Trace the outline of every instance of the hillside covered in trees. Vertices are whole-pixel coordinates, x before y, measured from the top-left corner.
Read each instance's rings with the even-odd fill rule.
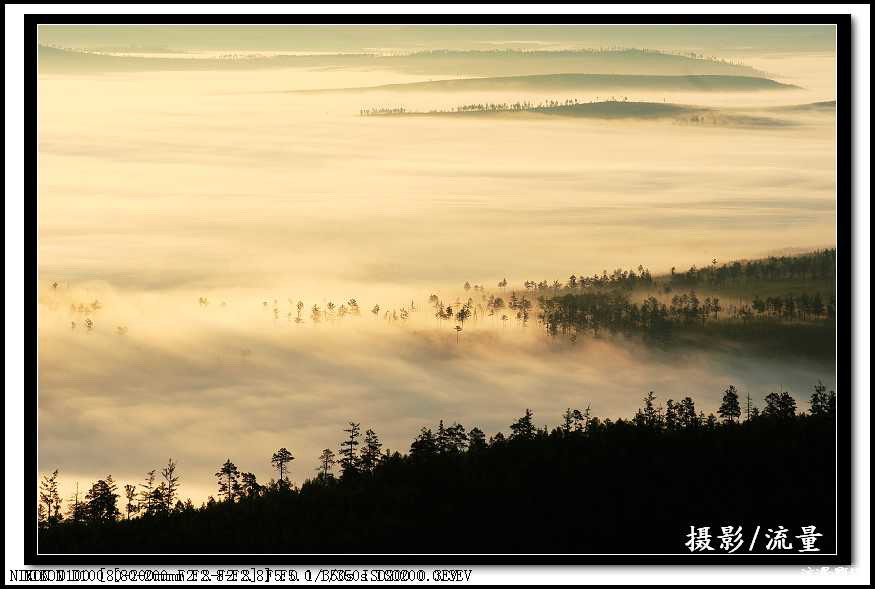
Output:
[[[512,290],[508,296],[482,295],[485,306],[469,298],[470,313],[452,314],[452,308],[443,309],[443,303],[433,301],[438,318],[454,318],[462,325],[470,317],[499,315],[504,323],[512,317],[524,326],[533,319],[550,334],[567,336],[574,340],[583,335],[636,334],[652,342],[681,344],[728,341],[770,349],[772,353],[797,353],[821,359],[833,359],[836,312],[835,275],[835,248],[795,256],[773,256],[768,258],[719,264],[714,260],[710,265],[681,271],[673,267],[668,275],[655,276],[643,266],[630,270],[618,269],[589,276],[572,274],[566,281],[524,280],[524,291]],[[506,279],[497,285],[504,290],[507,286]]]
[[[505,277],[492,287],[467,281],[460,289],[433,292],[426,301],[389,305],[350,298],[345,301],[309,304],[290,297],[286,308],[278,297],[253,303],[277,326],[336,326],[352,321],[379,321],[388,325],[434,325],[455,331],[455,342],[462,345],[471,329],[531,328],[575,341],[582,336],[630,335],[658,345],[739,345],[763,354],[800,355],[827,362],[834,361],[837,306],[835,286],[836,268],[836,249],[826,249],[808,253],[711,264],[655,275],[642,265],[587,275],[572,274],[565,279],[527,279],[512,285]],[[63,286],[53,281],[44,302],[55,309],[69,303],[68,324],[72,332],[88,334],[102,326],[102,301],[85,302],[68,298]],[[202,314],[225,315],[227,302],[200,296],[196,302]],[[129,335],[129,325],[109,325],[120,337]]]
[[[423,427],[406,453],[384,450],[377,434],[351,421],[336,453],[329,448],[313,459],[316,475],[298,485],[286,478],[286,466],[296,457],[284,447],[268,457],[279,478],[261,485],[251,473],[243,472],[228,458],[216,471],[218,499],[211,498],[199,507],[179,499],[179,476],[171,459],[156,483],[156,471],[150,471],[139,489],[127,484],[121,493],[110,476],[93,484],[83,498],[73,497],[64,510],[58,491],[58,472],[43,478],[40,488],[39,550],[45,553],[175,553],[179,552],[364,553],[533,553],[688,552],[685,541],[691,527],[741,526],[744,531],[816,526],[821,551],[830,552],[835,544],[835,438],[836,394],[817,384],[805,413],[788,392],[768,394],[761,410],[732,386],[727,388],[717,415],[699,412],[692,397],[659,403],[651,392],[633,418],[612,420],[595,418],[589,409],[566,409],[557,427],[538,427],[529,409],[504,432],[488,436],[478,428],[440,422],[433,428]],[[764,539],[752,552],[771,550]]]
[[[545,116],[576,119],[588,119],[610,121],[662,121],[681,125],[773,129],[787,128],[816,123],[832,122],[826,118],[804,118],[789,116],[795,114],[810,114],[829,115],[835,113],[822,103],[791,105],[777,108],[707,107],[698,105],[630,99],[621,88],[615,91],[606,88],[600,96],[579,98],[552,99],[536,101],[518,100],[511,102],[497,102],[485,101],[458,105],[453,107],[424,110],[412,110],[402,105],[360,108],[359,116],[396,117],[457,117],[477,118],[488,117],[506,119],[522,117]]]

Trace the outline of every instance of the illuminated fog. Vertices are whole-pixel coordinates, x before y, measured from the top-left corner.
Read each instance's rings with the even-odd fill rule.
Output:
[[[793,249],[835,244],[835,117],[787,113],[795,125],[784,127],[685,126],[666,121],[601,122],[558,118],[359,117],[359,109],[400,104],[419,111],[471,101],[564,98],[554,95],[294,93],[290,90],[354,87],[427,80],[433,77],[388,71],[269,69],[45,75],[39,79],[39,460],[41,471],[59,468],[66,490],[111,473],[117,481],[132,482],[173,456],[180,464],[184,495],[199,501],[215,491],[213,472],[226,457],[267,481],[271,452],[285,445],[295,454],[291,475],[297,483],[313,473],[320,450],[336,446],[349,419],[378,431],[387,448],[405,451],[420,427],[445,419],[496,433],[530,406],[539,424],[556,425],[564,408],[591,405],[595,415],[630,416],[650,389],[662,400],[692,395],[707,413],[730,382],[759,399],[782,385],[804,400],[817,379],[833,384],[832,368],[789,356],[768,360],[750,357],[741,350],[682,352],[649,348],[636,341],[548,339],[533,320],[527,327],[484,319],[465,328],[458,344],[452,326],[435,319],[426,299],[434,292],[451,304],[466,280],[499,294],[498,281],[551,280],[642,264],[657,272]],[[749,63],[803,89],[775,93],[640,95],[629,99],[751,109],[834,100],[834,55],[808,54],[792,57],[748,56]],[[309,317],[312,305],[343,304],[355,297],[362,316],[313,325]],[[70,304],[100,302],[90,333]],[[411,306],[417,306],[407,321],[385,322],[382,313]],[[288,318],[298,300],[305,302],[302,325]]]

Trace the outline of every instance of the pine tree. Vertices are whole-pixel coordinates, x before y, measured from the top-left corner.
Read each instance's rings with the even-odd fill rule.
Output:
[[[96,523],[105,523],[114,521],[119,517],[120,513],[117,506],[118,495],[116,486],[110,474],[105,479],[96,481],[86,494],[85,499],[87,506],[87,514],[90,521]]]
[[[170,512],[174,502],[179,485],[179,477],[175,474],[176,470],[176,463],[170,457],[166,466],[162,469],[161,473],[164,480],[163,498],[165,509]]]
[[[533,439],[535,436],[535,427],[533,423],[533,414],[531,410],[527,408],[525,411],[524,416],[520,418],[510,426],[512,432],[510,438],[512,440],[525,439]]]
[[[248,497],[255,497],[259,495],[263,487],[258,483],[255,475],[250,472],[245,472],[240,474],[242,493]]]
[[[484,432],[476,426],[468,433],[468,446],[469,450],[480,450],[486,447],[486,440]]]
[[[794,418],[796,410],[796,403],[794,398],[786,391],[779,394],[775,393],[771,393],[765,398],[766,406],[763,410],[762,414],[767,417],[784,420]]]
[[[380,449],[383,446],[374,430],[369,429],[365,431],[364,440],[364,446],[362,449],[360,459],[361,467],[364,472],[373,472],[380,460],[381,456]]]
[[[86,521],[87,517],[87,505],[80,500],[79,485],[77,481],[73,495],[69,498],[70,506],[68,516],[71,522],[80,523]]]
[[[459,423],[455,423],[446,429],[447,449],[452,452],[457,453],[464,452],[468,446],[468,437],[463,426]]]
[[[271,460],[271,465],[279,472],[279,482],[284,484],[288,481],[285,473],[286,465],[290,463],[294,458],[290,451],[284,447],[282,447],[273,454]]]
[[[333,465],[337,463],[335,454],[331,449],[325,448],[318,459],[320,464],[317,470],[319,470],[319,476],[324,480],[334,477],[331,472]]]
[[[727,421],[732,422],[740,417],[741,412],[737,390],[734,385],[730,385],[724,392],[721,405],[718,410],[718,415]]]
[[[636,425],[640,427],[657,428],[660,426],[660,418],[654,404],[656,398],[653,391],[650,391],[647,396],[643,399],[644,403],[644,407],[638,410],[633,420]]]
[[[815,391],[812,395],[810,402],[811,407],[810,412],[812,416],[820,417],[831,416],[835,415],[836,398],[834,390],[827,393],[826,388],[820,381],[815,387]]]
[[[239,483],[239,471],[236,465],[228,459],[215,474],[218,480],[219,495],[224,495],[227,502],[233,502],[235,496],[238,492],[240,488]]]
[[[448,452],[449,448],[448,438],[442,418],[439,422],[435,435],[435,439],[436,449],[439,454],[444,454]]]
[[[124,493],[126,501],[125,508],[126,518],[131,520],[131,514],[137,512],[137,507],[135,500],[137,494],[135,485],[127,484],[124,487]]]
[[[681,421],[680,416],[680,405],[676,404],[672,399],[667,399],[666,403],[665,418],[665,425],[667,430],[672,431],[677,430]]]
[[[342,469],[342,476],[347,477],[353,476],[358,473],[359,467],[359,458],[357,454],[357,448],[359,444],[358,438],[360,437],[360,423],[349,422],[349,429],[342,430],[349,434],[348,438],[341,443],[341,448],[339,452],[341,457],[339,462]]]
[[[413,459],[422,459],[431,457],[437,454],[437,444],[436,439],[431,429],[423,427],[418,435],[411,444],[410,450],[410,454]]]
[[[58,471],[56,468],[51,475],[44,475],[40,483],[40,490],[39,494],[40,502],[40,509],[38,512],[40,524],[44,526],[53,526],[60,522],[61,518],[61,500],[58,490]]]
[[[700,426],[700,419],[697,414],[694,402],[692,398],[688,396],[680,402],[680,414],[682,426],[686,429],[694,428]]]
[[[156,511],[154,503],[154,486],[156,475],[156,470],[147,471],[145,481],[139,485],[143,488],[140,493],[141,499],[141,504],[139,509],[143,511],[145,515],[153,515]]]
[[[568,434],[572,431],[573,421],[573,411],[568,407],[562,416],[562,421],[561,430],[564,434]]]

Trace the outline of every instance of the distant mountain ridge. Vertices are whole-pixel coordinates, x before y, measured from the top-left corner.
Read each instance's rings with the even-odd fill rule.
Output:
[[[594,74],[583,73],[564,73],[533,75],[454,79],[360,87],[328,89],[298,90],[294,93],[359,92],[374,91],[409,92],[440,91],[543,91],[628,90],[703,91],[756,91],[798,89],[795,85],[782,83],[763,77],[707,74],[685,75]]]
[[[687,75],[730,75],[756,77],[766,77],[765,73],[742,64],[660,52],[631,49],[596,51],[431,51],[401,55],[353,54],[252,56],[244,55],[223,58],[179,58],[120,56],[63,49],[41,45],[38,49],[38,64],[40,73],[75,73],[159,71],[240,70],[274,68],[301,68],[324,67],[356,69],[381,69],[416,75],[467,76],[504,76],[585,72],[590,74]]]

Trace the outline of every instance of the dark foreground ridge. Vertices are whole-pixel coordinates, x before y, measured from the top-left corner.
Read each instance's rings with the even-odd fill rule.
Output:
[[[280,478],[263,486],[228,460],[216,472],[220,500],[210,499],[199,508],[175,499],[179,482],[172,460],[162,472],[165,482],[155,486],[155,471],[150,472],[140,491],[126,484],[122,507],[112,477],[99,481],[61,517],[56,472],[41,483],[39,549],[41,553],[688,553],[689,528],[709,528],[714,537],[711,553],[721,553],[719,536],[723,526],[741,527],[746,541],[740,552],[798,552],[803,527],[816,526],[817,546],[823,554],[835,550],[835,395],[818,384],[806,413],[797,413],[796,402],[788,393],[770,393],[761,412],[732,386],[726,390],[717,416],[698,412],[691,397],[657,406],[652,392],[632,419],[602,420],[585,411],[568,409],[555,429],[537,428],[530,410],[510,426],[510,435],[498,433],[488,439],[478,427],[468,431],[460,424],[423,428],[406,453],[382,451],[378,436],[369,429],[360,441],[360,424],[350,423],[338,454],[327,448],[318,459],[318,475],[297,487],[283,474],[293,455],[283,447],[270,458]],[[768,536],[782,527],[789,531],[787,544],[769,544]],[[758,525],[762,529],[752,550],[748,545]]]

